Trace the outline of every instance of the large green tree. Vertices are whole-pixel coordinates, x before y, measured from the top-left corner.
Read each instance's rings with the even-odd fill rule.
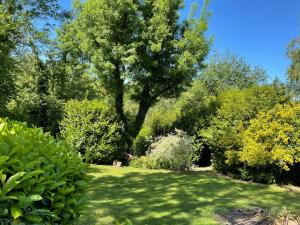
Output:
[[[244,60],[244,59],[233,54],[228,53],[226,54],[215,54],[210,60],[207,67],[203,71],[201,74],[204,81],[208,89],[214,94],[218,94],[223,91],[228,90],[234,88],[241,88],[239,89],[248,88],[257,85],[261,84],[265,84],[267,81],[267,75],[265,70],[258,66],[252,66]]]
[[[299,100],[300,92],[300,38],[296,39],[294,39],[289,45],[287,54],[291,61],[291,64],[288,70],[288,76],[289,86],[291,91],[295,98]]]
[[[17,65],[16,58],[24,54],[31,54],[39,58],[36,65],[40,69],[42,69],[42,54],[40,50],[48,47],[46,46],[41,47],[45,42],[46,33],[50,33],[50,19],[59,19],[65,14],[60,8],[56,0],[0,0],[0,58],[1,62],[0,73],[0,100],[2,115],[5,113],[6,104],[15,92],[15,77]],[[45,87],[45,83],[44,74],[40,76],[40,91],[44,91]]]
[[[112,97],[116,111],[125,125],[128,134],[134,137],[138,134],[149,108],[155,104],[160,97],[172,97],[178,95],[197,75],[209,50],[209,43],[204,34],[207,28],[207,15],[206,8],[209,1],[205,2],[201,17],[197,20],[192,14],[186,21],[180,18],[179,11],[184,7],[183,0],[95,0],[89,0],[82,3],[77,2],[77,13],[73,22],[68,25],[69,41],[76,42],[78,47],[89,63],[94,72],[100,79],[108,95]],[[130,89],[130,96],[139,106],[134,121],[130,124],[124,112],[124,94]]]
[[[0,115],[3,115],[5,112],[5,105],[11,96],[14,92],[14,78],[11,72],[13,65],[13,60],[11,56],[12,51],[13,51],[15,46],[15,42],[14,35],[19,24],[14,24],[12,13],[12,9],[8,7],[0,0],[0,63],[1,61],[0,68]]]

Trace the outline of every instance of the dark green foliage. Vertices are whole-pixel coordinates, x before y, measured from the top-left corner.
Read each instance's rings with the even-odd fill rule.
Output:
[[[16,120],[26,122],[30,125],[39,126],[37,127],[42,127],[44,131],[49,132],[52,134],[57,134],[59,131],[59,122],[63,116],[63,109],[64,105],[63,101],[56,98],[55,96],[49,95],[45,97],[44,101],[41,100],[40,96],[34,93],[28,93],[20,92],[16,99],[13,100],[9,103],[8,108],[10,113],[10,117]],[[46,113],[44,116],[40,114],[42,105],[46,108]]]
[[[0,60],[1,64],[0,69],[0,115],[7,116],[6,105],[16,92],[16,85],[15,81],[16,75],[16,68],[18,63],[16,59],[21,55],[25,55],[30,52],[30,53],[44,55],[41,58],[45,59],[47,54],[47,49],[50,48],[50,39],[47,39],[47,35],[51,36],[51,27],[50,24],[54,23],[48,21],[59,20],[66,14],[59,6],[56,0],[1,0],[0,4]],[[40,78],[44,76],[44,74],[40,74]]]
[[[117,116],[113,108],[103,101],[90,101],[86,100],[82,101],[77,101],[73,100],[66,103],[65,110],[65,116],[61,124],[61,133],[71,147],[86,157],[88,161],[92,163],[111,164],[115,160],[124,158],[124,152],[127,148],[126,146],[127,140],[124,134],[124,126],[117,118]]]
[[[177,101],[175,105],[175,109],[178,115],[176,119],[173,123],[173,127],[183,130],[190,135],[195,135],[197,130],[202,128],[203,129],[209,126],[212,117],[216,112],[218,105],[218,103],[215,96],[210,95],[209,91],[205,84],[202,80],[195,80],[192,85],[190,89],[183,93]]]
[[[29,56],[18,58],[18,68],[16,78],[16,87],[17,95],[14,96],[7,105],[9,116],[15,120],[23,121],[31,125],[42,127],[47,132],[51,132],[54,136],[59,133],[59,123],[63,116],[63,108],[66,101],[70,99],[77,99],[81,100],[87,98],[89,99],[97,97],[92,78],[86,74],[81,76],[71,69],[70,70],[71,64],[66,69],[68,72],[61,71],[63,66],[61,63],[50,61],[44,64],[43,71],[43,75],[47,78],[44,84],[44,88],[41,88],[40,83],[41,70],[37,66],[38,59],[31,55],[27,55]],[[71,75],[73,72],[76,74]]]
[[[16,30],[18,26],[17,23],[14,23],[13,18],[11,14],[3,3],[0,3],[0,25],[1,23],[0,30],[0,63],[1,61],[0,70],[0,116],[5,115],[6,111],[6,104],[9,100],[10,96],[11,98],[14,93],[15,89],[14,77],[12,71],[14,67],[13,60],[11,54],[15,47],[15,42],[13,34]]]
[[[25,124],[12,122],[0,119],[0,212],[1,224],[9,225],[12,224],[19,224],[30,225],[35,224],[52,225],[57,224],[67,225],[74,224],[78,218],[83,206],[84,192],[86,187],[85,176],[87,171],[87,167],[82,161],[81,157],[67,147],[63,142],[59,142],[53,139],[50,135],[44,134],[42,130],[37,128],[27,128]]]

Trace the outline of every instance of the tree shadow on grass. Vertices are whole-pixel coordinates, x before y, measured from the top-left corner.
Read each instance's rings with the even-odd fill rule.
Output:
[[[91,172],[92,180],[89,190],[89,194],[88,215],[84,216],[80,224],[84,225],[113,224],[113,219],[123,220],[127,218],[133,221],[134,225],[193,225],[197,224],[201,225],[218,224],[214,218],[214,213],[225,210],[229,208],[261,206],[268,209],[286,205],[295,210],[300,210],[300,194],[292,192],[284,192],[279,189],[275,189],[270,186],[239,182],[216,174],[212,172],[163,172],[157,171],[149,172],[141,170],[129,170],[118,168],[104,169],[93,167]],[[108,170],[115,170],[112,176]]]

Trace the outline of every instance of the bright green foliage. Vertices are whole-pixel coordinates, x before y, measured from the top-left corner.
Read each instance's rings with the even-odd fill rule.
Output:
[[[296,38],[298,39],[294,39],[289,45],[287,54],[291,61],[291,64],[288,70],[288,77],[290,89],[292,92],[292,93],[297,100],[299,100],[300,90],[300,38]]]
[[[139,157],[136,157],[132,159],[131,160],[129,164],[130,167],[138,168],[142,168],[153,169],[155,168],[155,162],[151,160],[152,159],[148,156],[143,156]]]
[[[111,164],[116,159],[121,159],[125,156],[123,154],[126,148],[126,137],[124,134],[124,129],[122,123],[118,120],[113,108],[106,103],[101,101],[92,101],[84,100],[83,102],[72,100],[65,105],[65,116],[61,124],[61,133],[71,147],[86,157],[89,162],[94,163]]]
[[[189,84],[203,66],[203,62],[208,52],[209,44],[204,34],[207,28],[207,16],[206,8],[208,1],[206,1],[202,16],[197,20],[192,17],[185,21],[180,20],[179,12],[183,6],[183,0],[149,0],[145,1],[123,0],[88,0],[81,4],[77,1],[77,12],[76,19],[69,26],[67,30],[72,43],[78,43],[78,47],[89,60],[91,66],[102,82],[107,92],[114,100],[114,105],[116,112],[125,125],[125,129],[132,137],[136,137],[141,128],[149,108],[156,103],[159,97],[172,97],[178,94]],[[132,127],[128,126],[128,119],[124,112],[124,96],[127,86],[132,91],[131,99],[137,102],[139,106]]]
[[[213,56],[208,65],[202,73],[202,77],[207,87],[211,93],[216,94],[229,89],[236,88],[248,88],[259,84],[266,83],[267,77],[266,72],[262,68],[257,66],[253,67],[247,63],[244,59],[231,54],[225,55],[217,55]]]
[[[215,116],[212,118],[211,125],[208,129],[200,129],[199,136],[203,138],[202,142],[210,147],[213,152],[213,162],[215,169],[226,173],[231,172],[235,172],[236,174],[235,168],[230,168],[225,162],[226,158],[225,155],[225,151],[232,150],[236,150],[242,147],[242,141],[239,134],[245,130],[248,127],[250,119],[254,118],[259,112],[268,110],[277,105],[275,104],[288,102],[288,99],[285,93],[284,89],[271,86],[265,86],[261,87],[254,87],[249,89],[239,90],[230,90],[223,93],[218,97],[219,107]]]
[[[121,223],[117,222],[116,225],[133,225],[133,223],[129,220],[127,219],[125,222]]]
[[[256,168],[258,173],[269,173],[278,178],[282,172],[287,171],[295,172],[295,166],[300,164],[300,106],[298,105],[293,106],[287,105],[278,105],[269,111],[260,113],[256,118],[250,121],[250,126],[242,133],[242,148],[234,154],[234,153],[229,154],[230,157],[234,156],[238,156],[241,162],[250,167]],[[299,173],[298,175],[297,182],[300,183]]]
[[[53,139],[50,135],[44,134],[42,130],[37,128],[27,128],[24,124],[12,122],[0,119],[0,213],[1,223],[5,225],[16,224],[24,224],[26,225],[39,224],[47,225],[60,224],[68,225],[76,222],[82,209],[85,186],[85,176],[87,171],[87,167],[79,156],[68,148],[63,142],[59,142]]]

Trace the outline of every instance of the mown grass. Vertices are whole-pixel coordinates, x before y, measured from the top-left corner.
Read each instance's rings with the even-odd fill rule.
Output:
[[[286,190],[282,188],[272,185],[262,185],[237,181],[208,171],[188,172],[177,172],[159,171],[129,168],[118,168],[106,166],[92,166],[90,175],[92,180],[88,190],[88,209],[85,215],[81,218],[80,225],[104,225],[115,224],[116,219],[122,221],[126,218],[130,219],[135,225],[217,225],[216,212],[225,212],[231,208],[237,208],[262,207],[268,209],[277,209],[285,206],[290,210],[296,212],[300,212],[300,193]]]

